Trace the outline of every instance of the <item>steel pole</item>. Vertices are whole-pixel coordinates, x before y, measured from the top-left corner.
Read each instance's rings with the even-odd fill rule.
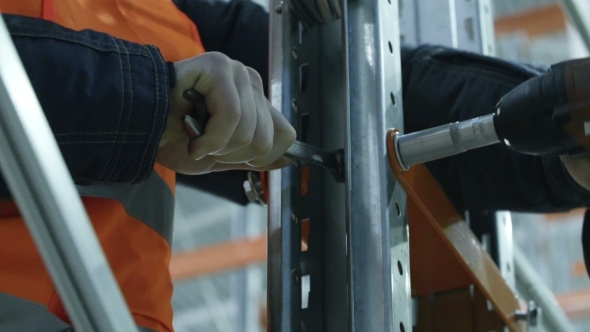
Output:
[[[127,332],[137,330],[86,213],[69,172],[10,36],[2,17],[0,17],[0,124],[0,169],[32,235],[76,330],[81,331]]]

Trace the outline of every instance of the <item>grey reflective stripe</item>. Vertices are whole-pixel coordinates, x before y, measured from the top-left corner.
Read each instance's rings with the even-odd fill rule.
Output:
[[[107,198],[115,200],[121,203],[129,215],[144,222],[166,239],[170,244],[172,240],[172,229],[174,213],[174,197],[169,187],[157,172],[153,171],[146,181],[139,184],[133,185],[129,184],[76,186],[81,196]]]
[[[56,316],[49,312],[46,307],[37,303],[16,297],[0,292],[0,331],[3,332],[58,332],[74,332],[72,326],[64,322]],[[138,326],[138,332],[157,332],[154,330],[143,327]]]
[[[51,332],[69,332],[73,331],[72,327],[64,322],[47,310],[47,308],[34,302],[18,298],[4,293],[0,293],[0,331],[4,331]]]

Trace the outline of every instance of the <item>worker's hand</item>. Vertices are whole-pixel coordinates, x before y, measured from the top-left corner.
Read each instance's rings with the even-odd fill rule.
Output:
[[[263,86],[260,76],[252,69],[219,53],[213,52],[175,63],[177,80],[176,85],[171,91],[171,106],[165,131],[162,137],[155,162],[180,173],[189,174],[200,174],[215,171],[234,169],[267,170],[278,168],[288,165],[290,161],[282,156],[295,140],[295,132],[293,128],[280,112],[273,107],[263,94]],[[183,97],[183,91],[191,88],[202,94],[210,116],[203,136],[191,140],[185,131],[181,118],[191,112],[193,105]]]
[[[572,157],[568,155],[562,155],[561,159],[569,173],[577,183],[589,190],[590,190],[590,155],[580,156],[576,156]]]

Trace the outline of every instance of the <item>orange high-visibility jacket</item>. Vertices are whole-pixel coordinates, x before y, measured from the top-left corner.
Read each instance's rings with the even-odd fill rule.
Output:
[[[137,325],[155,331],[172,331],[172,284],[169,272],[169,263],[171,256],[170,236],[173,218],[175,173],[159,165],[155,165],[155,170],[146,182],[136,185],[97,185],[80,187],[81,196],[105,253]],[[46,19],[75,30],[90,29],[106,33],[119,38],[139,43],[157,45],[166,61],[177,61],[195,56],[204,52],[196,27],[170,0],[0,0],[1,12]],[[61,321],[69,322],[67,314],[26,226],[13,204],[10,212],[4,204],[0,218],[0,299],[1,317],[7,317],[15,321],[22,321],[19,331],[30,331],[33,321],[44,322],[42,331],[62,331],[58,324],[69,327]]]

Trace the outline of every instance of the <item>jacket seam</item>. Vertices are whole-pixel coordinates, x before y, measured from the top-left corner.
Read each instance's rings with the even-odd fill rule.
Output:
[[[16,24],[8,24],[8,27],[18,27],[41,31],[47,33],[44,35],[39,35],[25,32],[13,31],[10,32],[12,36],[19,36],[41,38],[45,38],[60,39],[64,41],[72,42],[85,45],[101,51],[107,51],[119,53],[118,46],[111,43],[96,40],[86,36],[65,31],[59,31],[24,25]],[[130,52],[130,54],[147,57],[148,55],[146,51],[139,48],[133,47],[134,52]],[[109,36],[92,30],[81,30],[84,31],[91,31],[105,36]],[[106,46],[106,48],[101,48],[96,44]],[[85,40],[91,43],[86,43],[84,40]],[[70,38],[70,36],[74,37],[76,38]],[[78,38],[83,39],[83,40],[79,40]]]
[[[118,122],[116,127],[118,132],[120,129],[122,114],[124,112],[125,100],[125,86],[123,70],[122,66],[121,53],[117,41],[114,37],[110,37],[112,38],[117,49],[118,58],[120,67],[121,87],[121,105]],[[114,145],[112,143],[108,154],[108,158],[106,162],[103,170],[98,177],[98,181],[103,180],[103,177],[109,167],[113,151]],[[118,134],[114,136],[116,141],[118,138]],[[116,165],[117,160],[114,164]]]
[[[59,145],[83,144],[104,144],[108,143],[119,144],[142,144],[146,142],[146,140],[137,141],[133,141],[113,140],[104,140],[102,141],[84,141],[64,142],[60,142]],[[100,181],[100,176],[99,179]]]
[[[128,49],[125,47],[124,43],[121,43],[122,48],[124,49],[127,55],[127,67],[128,75],[129,83],[128,81],[130,95],[129,98],[128,112],[127,120],[124,125],[125,127],[122,132],[119,132],[118,135],[122,135],[122,141],[126,141],[126,133],[129,128],[129,123],[131,119],[131,114],[133,110],[133,85],[131,72],[130,67],[130,61],[128,53]],[[112,177],[116,170],[123,146],[120,146],[112,170],[108,176],[109,180]],[[123,115],[121,112],[121,117]]]
[[[156,120],[160,105],[159,104],[159,85],[157,65],[156,64],[152,54],[150,52],[150,58],[154,67],[155,90],[155,94],[156,100],[154,109],[153,113],[152,126],[148,139],[146,148],[143,153],[137,172],[131,181],[131,182],[135,182],[140,174],[143,168],[145,157],[147,154],[150,141],[151,142],[153,134],[156,124]]]
[[[63,136],[82,135],[114,135],[121,134],[121,132],[95,132],[91,133],[79,132],[73,132],[69,133],[58,133],[54,135],[57,136]],[[136,133],[124,132],[125,135],[130,136],[138,136],[147,135],[147,133]]]

